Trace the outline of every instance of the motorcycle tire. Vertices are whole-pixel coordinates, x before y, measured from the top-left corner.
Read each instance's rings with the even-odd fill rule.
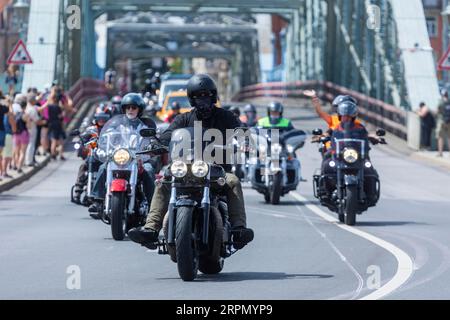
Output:
[[[349,226],[354,226],[356,223],[356,218],[358,202],[358,191],[357,186],[351,185],[353,186],[347,186],[346,189],[345,213],[345,224]]]
[[[125,193],[122,192],[112,193],[111,200],[111,230],[113,239],[117,241],[122,241],[125,237],[127,225],[127,221],[125,218]]]
[[[195,240],[193,232],[193,208],[189,207],[181,207],[177,209],[175,234],[176,244],[176,252],[178,272],[183,281],[192,281],[196,278],[198,271],[198,254],[196,249]]]
[[[271,204],[273,205],[277,205],[280,203],[280,199],[282,190],[282,173],[280,172],[278,172],[273,178],[271,191],[270,192]]]

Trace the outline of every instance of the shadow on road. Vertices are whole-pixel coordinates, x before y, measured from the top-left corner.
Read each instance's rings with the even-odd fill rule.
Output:
[[[273,207],[293,206],[297,206],[314,205],[320,205],[320,202],[318,201],[304,201],[306,202],[298,201],[284,201],[282,199],[278,205],[274,205]],[[262,202],[260,203],[264,203],[264,204],[266,203]],[[268,204],[267,204],[268,206],[270,205]]]
[[[377,227],[394,226],[413,225],[430,225],[426,223],[425,223],[410,221],[367,221],[363,222],[359,222],[358,221],[357,226],[365,227],[363,226],[370,227]]]
[[[238,281],[259,280],[272,280],[305,279],[315,279],[313,278],[321,279],[332,278],[332,275],[314,274],[289,274],[278,272],[238,272],[234,273],[224,273],[217,275],[208,275],[200,274],[195,281],[210,282],[234,282]],[[178,279],[180,278],[158,278],[158,280],[171,280]]]

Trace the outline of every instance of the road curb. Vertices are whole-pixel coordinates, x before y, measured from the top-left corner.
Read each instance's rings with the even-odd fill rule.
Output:
[[[19,185],[28,180],[42,169],[46,167],[50,161],[51,157],[47,156],[46,158],[30,171],[12,180],[0,185],[0,194],[13,188]],[[76,127],[80,125],[83,120],[90,110],[90,106],[97,101],[102,99],[98,98],[93,98],[87,100],[82,106],[79,111],[68,125],[66,132],[70,132]]]

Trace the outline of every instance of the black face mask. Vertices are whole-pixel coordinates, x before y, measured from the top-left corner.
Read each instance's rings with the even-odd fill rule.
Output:
[[[206,120],[212,117],[214,112],[214,102],[212,98],[212,97],[207,96],[205,97],[201,97],[195,98],[196,113],[199,119],[204,120]]]

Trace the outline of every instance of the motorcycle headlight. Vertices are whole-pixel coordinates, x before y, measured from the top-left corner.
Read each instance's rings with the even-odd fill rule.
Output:
[[[192,166],[191,171],[192,169],[192,173],[195,177],[202,178],[203,178],[208,174],[209,168],[208,164],[203,161],[196,161]]]
[[[116,151],[113,156],[113,161],[118,165],[124,165],[128,163],[130,161],[131,157],[130,153],[126,150],[124,149],[120,149]]]
[[[176,161],[171,165],[170,170],[172,175],[176,178],[182,178],[186,176],[188,169],[186,163],[185,163],[181,161]]]
[[[356,162],[359,158],[359,156],[358,152],[354,149],[348,148],[350,149],[345,149],[343,153],[343,157],[346,162],[352,164]]]
[[[271,153],[274,154],[280,154],[282,151],[282,146],[279,144],[273,144],[271,147]]]
[[[74,145],[74,149],[77,150],[79,150],[81,148],[81,144],[79,143],[75,143]]]

